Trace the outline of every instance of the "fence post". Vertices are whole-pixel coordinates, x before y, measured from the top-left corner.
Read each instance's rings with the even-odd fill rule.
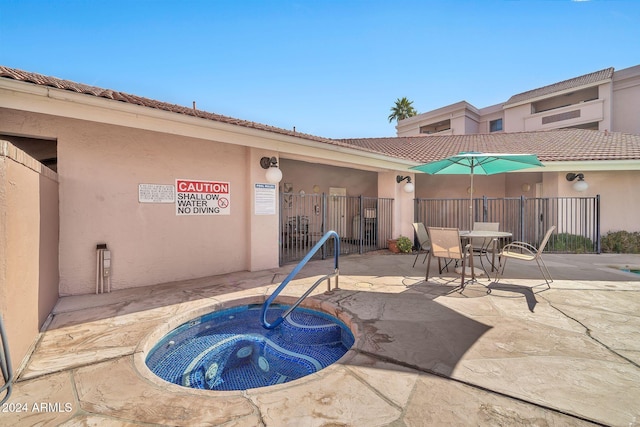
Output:
[[[418,198],[414,198],[414,210],[413,208],[414,216],[414,223],[421,222],[420,220],[419,222],[419,211],[418,213],[419,207],[419,202]],[[419,244],[418,239],[414,231],[414,237],[413,242],[415,247],[419,249]]]
[[[483,213],[482,221],[484,222],[488,222],[488,218],[487,220],[488,214],[488,204],[487,202],[488,200],[486,195],[483,195],[482,202],[483,200],[483,205],[482,209]],[[472,223],[472,228],[470,229],[473,229],[473,225]]]
[[[278,201],[279,205],[278,209],[279,217],[278,221],[279,223],[278,227],[279,243],[279,266],[284,266],[284,238],[283,219],[284,195],[281,189],[278,193]]]
[[[323,236],[328,230],[326,230],[327,224],[328,224],[327,219],[328,221],[327,215],[328,211],[327,206],[327,195],[326,193],[322,193],[322,217],[321,232]],[[321,251],[321,259],[326,259],[327,248],[327,244],[325,241],[324,245],[326,249]]]
[[[520,210],[519,215],[520,237],[520,241],[525,241],[525,217],[524,219],[525,213],[525,196],[521,194],[520,199]]]
[[[596,209],[596,225],[596,231],[595,235],[596,239],[596,252],[597,254],[601,254],[601,239],[600,232],[601,234],[600,225],[600,195],[598,194],[595,199]]]
[[[359,225],[359,254],[363,254],[364,252],[364,229],[365,231],[364,222],[364,207],[362,195],[358,195],[359,205],[359,218],[360,216]]]

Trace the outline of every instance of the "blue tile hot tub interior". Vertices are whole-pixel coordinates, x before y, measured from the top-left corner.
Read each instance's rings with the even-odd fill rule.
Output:
[[[354,337],[346,325],[334,317],[324,313],[303,308],[296,308],[280,326],[272,330],[263,328],[260,321],[261,305],[248,305],[211,313],[181,325],[163,338],[151,351],[145,361],[152,372],[167,381],[187,387],[215,390],[242,390],[273,385],[290,381],[316,372],[339,360],[354,343]],[[283,313],[287,306],[272,305],[267,313],[267,319],[274,319]]]

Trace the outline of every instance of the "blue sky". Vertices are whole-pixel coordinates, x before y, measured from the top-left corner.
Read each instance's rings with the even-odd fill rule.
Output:
[[[0,65],[48,75],[190,107],[195,100],[198,108],[206,111],[331,138],[374,137],[395,136],[395,124],[386,120],[396,99],[407,96],[420,113],[464,100],[480,108],[505,101],[514,94],[613,66],[617,70],[640,64],[640,1],[574,1],[568,0],[526,1],[383,1],[315,0],[279,1],[235,0],[129,1],[111,0],[0,0]]]

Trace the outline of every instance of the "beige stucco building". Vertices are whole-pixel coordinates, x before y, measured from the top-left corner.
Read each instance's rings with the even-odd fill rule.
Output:
[[[276,198],[284,183],[291,183],[298,194],[323,194],[341,188],[346,195],[392,199],[391,236],[413,236],[414,198],[467,196],[465,177],[448,178],[414,173],[410,167],[462,151],[531,152],[538,154],[545,167],[524,172],[476,179],[476,193],[502,197],[576,195],[564,178],[567,172],[583,172],[590,186],[585,195],[602,195],[602,232],[613,229],[640,230],[635,212],[640,211],[640,198],[636,197],[640,174],[640,130],[634,134],[582,129],[493,133],[488,139],[477,135],[449,135],[335,140],[286,130],[10,68],[0,67],[0,311],[7,325],[15,361],[23,360],[59,295],[96,293],[98,264],[96,246],[105,243],[111,252],[109,279],[111,289],[123,289],[239,271],[268,269],[279,265],[281,214]],[[228,190],[218,211],[207,215],[180,214],[176,200],[180,179],[224,184]],[[275,157],[284,179],[270,191],[262,191],[266,173],[260,164],[263,157]],[[414,192],[406,193],[395,177],[410,176],[416,184]],[[638,105],[637,87],[631,85],[625,96]],[[167,189],[170,194],[149,196],[142,193],[151,187],[152,191]],[[622,127],[630,120],[624,114],[619,119],[607,118]],[[616,110],[615,103],[602,100],[599,108]],[[615,77],[612,82],[600,84],[616,93]]]
[[[397,136],[408,136],[424,134],[437,135],[464,135],[478,133],[511,132],[523,132],[569,128],[576,128],[636,134],[640,134],[640,121],[637,116],[640,109],[640,65],[616,71],[609,68],[514,95],[503,103],[478,109],[465,100],[400,121],[397,125]]]

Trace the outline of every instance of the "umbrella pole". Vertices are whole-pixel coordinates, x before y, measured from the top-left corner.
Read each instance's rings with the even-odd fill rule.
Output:
[[[474,187],[473,183],[474,171],[474,167],[472,163],[471,168],[471,177],[470,198],[470,202],[469,211],[470,219],[469,230],[473,230],[473,193]]]

